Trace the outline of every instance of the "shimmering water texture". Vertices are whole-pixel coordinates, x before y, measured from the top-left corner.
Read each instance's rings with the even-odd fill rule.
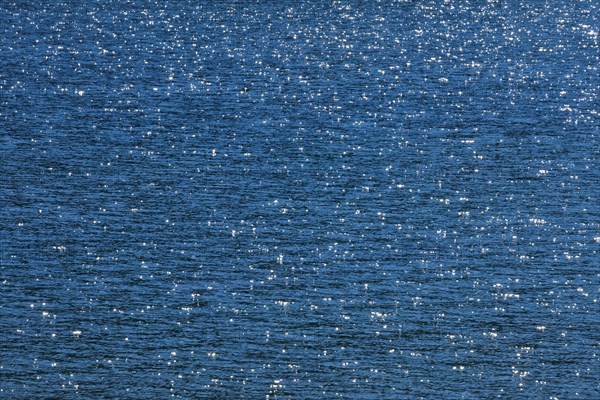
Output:
[[[0,399],[56,398],[347,399],[600,399],[600,86],[600,3],[592,0],[519,1],[1,1],[0,10]]]

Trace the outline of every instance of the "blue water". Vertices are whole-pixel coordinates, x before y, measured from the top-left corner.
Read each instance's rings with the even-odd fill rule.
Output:
[[[600,7],[596,1],[126,1],[4,1],[0,10],[0,399],[56,398],[347,399],[600,399]]]

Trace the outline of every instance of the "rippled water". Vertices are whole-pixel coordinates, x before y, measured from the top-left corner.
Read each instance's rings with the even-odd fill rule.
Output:
[[[0,11],[0,398],[165,398],[396,399],[591,399],[600,397],[600,165],[600,45],[600,8],[595,1],[172,1],[1,2]]]

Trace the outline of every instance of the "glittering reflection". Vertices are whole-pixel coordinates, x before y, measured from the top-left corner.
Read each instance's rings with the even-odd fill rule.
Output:
[[[0,219],[1,322],[0,393],[10,397],[102,397],[109,387],[115,397],[314,398],[593,398],[597,391],[598,247],[600,240],[598,213],[598,8],[594,2],[421,2],[405,1],[288,3],[107,1],[98,3],[2,4],[0,80],[0,153],[2,173]]]

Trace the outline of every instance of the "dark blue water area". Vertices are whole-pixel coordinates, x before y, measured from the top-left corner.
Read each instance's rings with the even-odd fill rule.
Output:
[[[356,399],[600,399],[600,9],[597,1],[62,1],[5,1],[0,8],[0,399],[59,398]]]

